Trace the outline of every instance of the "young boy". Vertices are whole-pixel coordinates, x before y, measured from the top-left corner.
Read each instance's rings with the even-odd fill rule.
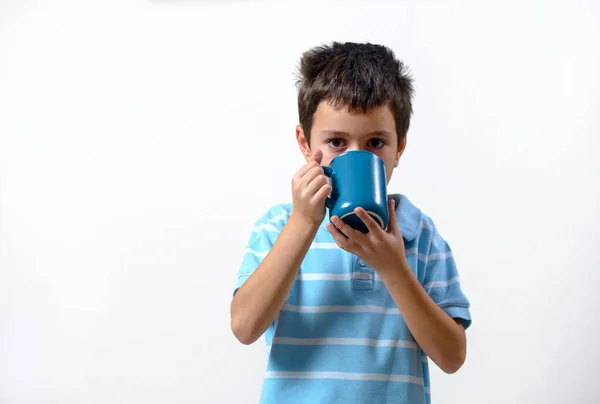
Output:
[[[271,207],[255,225],[240,269],[231,307],[231,324],[234,335],[244,344],[253,344],[265,331],[269,357],[260,403],[411,403],[430,403],[429,376],[429,358],[446,373],[456,372],[466,360],[466,330],[471,322],[468,300],[461,290],[456,266],[449,245],[439,234],[432,220],[401,194],[389,195],[389,225],[386,232],[360,207],[355,212],[369,228],[367,235],[349,228],[339,218],[326,216],[325,200],[331,189],[320,165],[328,165],[335,156],[350,150],[366,150],[379,156],[385,164],[388,183],[405,149],[412,108],[413,82],[391,50],[379,44],[335,43],[310,49],[301,59],[298,101],[300,125],[296,126],[296,140],[307,162],[292,178],[292,203]]]

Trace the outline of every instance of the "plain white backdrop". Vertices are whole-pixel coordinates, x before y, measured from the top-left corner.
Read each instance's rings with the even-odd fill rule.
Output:
[[[387,1],[297,1],[186,1],[54,2],[2,0],[0,4],[0,404],[257,403],[266,359],[263,339],[248,347],[238,344],[229,329],[229,306],[236,274],[254,220],[273,204],[290,201],[290,179],[303,162],[294,138],[297,113],[294,71],[303,50],[330,41],[367,41],[389,45],[408,66],[415,80],[416,96],[407,150],[388,188],[405,194],[433,219],[455,252],[464,290],[472,303],[473,326],[468,332],[468,359],[454,376],[432,369],[433,403],[600,403],[599,295],[600,173],[600,4],[596,1]]]

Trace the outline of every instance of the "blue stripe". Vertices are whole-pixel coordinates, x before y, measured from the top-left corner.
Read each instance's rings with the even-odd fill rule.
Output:
[[[261,396],[260,403],[318,403],[337,404],[360,403],[397,403],[426,404],[424,387],[416,384],[406,383],[391,383],[379,381],[372,381],[366,382],[362,381],[319,379],[265,379]]]
[[[422,374],[423,372],[424,385],[426,388],[430,387],[430,382],[429,363],[427,362],[423,362],[422,365],[422,370],[423,368]]]
[[[415,341],[400,314],[396,315],[369,313],[299,313],[286,311],[280,313],[277,322],[276,337],[303,338],[363,338],[410,341]]]
[[[340,345],[325,345],[305,346],[276,344],[271,347],[271,354],[276,356],[277,360],[269,361],[268,371],[315,372],[334,372],[339,371],[355,373],[382,373],[388,375],[404,375],[422,378],[422,364],[420,360],[420,350],[401,347],[384,347]]]
[[[424,283],[426,284],[430,282],[437,281],[447,281],[453,278],[458,276],[458,272],[456,266],[455,258],[452,256],[446,258],[438,259],[433,259],[434,255],[432,254],[442,254],[440,253],[433,253],[429,255],[433,258],[428,259],[426,270],[425,279]]]
[[[341,249],[326,249],[310,248],[305,256],[300,269],[300,273],[335,273],[340,274],[347,273],[353,262],[353,255]]]
[[[312,306],[336,306],[340,305],[345,306],[375,305],[393,309],[398,308],[382,282],[375,282],[372,289],[368,290],[357,290],[352,287],[352,279],[331,281],[327,280],[295,281],[286,300],[286,304]]]
[[[325,227],[326,223],[329,223],[329,221],[327,217],[326,217],[324,222],[319,229],[314,239],[315,242],[334,242],[334,240],[331,234]]]
[[[275,242],[279,233],[277,233],[262,231],[254,234],[256,235],[251,239],[247,245],[247,248],[259,252],[259,253],[268,252]]]

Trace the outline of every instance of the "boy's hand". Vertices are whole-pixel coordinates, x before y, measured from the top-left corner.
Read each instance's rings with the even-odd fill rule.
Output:
[[[340,248],[356,255],[376,271],[384,279],[396,273],[400,273],[399,269],[403,265],[408,265],[406,261],[404,243],[396,218],[395,204],[394,200],[388,200],[389,219],[388,232],[384,231],[364,209],[358,208],[354,211],[367,227],[369,231],[366,235],[352,228],[346,224],[338,217],[332,217],[333,224],[328,223],[327,228]]]
[[[325,201],[331,191],[331,187],[326,176],[324,175],[324,171],[320,164],[322,160],[323,155],[320,150],[316,150],[311,157],[311,161],[304,165],[294,176],[292,182],[293,210],[292,214],[301,218],[309,223],[318,225],[323,221],[325,214]]]

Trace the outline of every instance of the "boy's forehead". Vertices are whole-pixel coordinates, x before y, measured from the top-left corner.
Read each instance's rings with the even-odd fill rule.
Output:
[[[386,105],[370,108],[366,112],[362,109],[354,110],[350,110],[347,106],[337,107],[328,102],[321,102],[317,108],[313,117],[313,130],[317,132],[325,132],[324,134],[335,132],[343,132],[349,134],[354,134],[380,132],[384,133],[387,132],[395,133],[395,121],[390,107]]]

